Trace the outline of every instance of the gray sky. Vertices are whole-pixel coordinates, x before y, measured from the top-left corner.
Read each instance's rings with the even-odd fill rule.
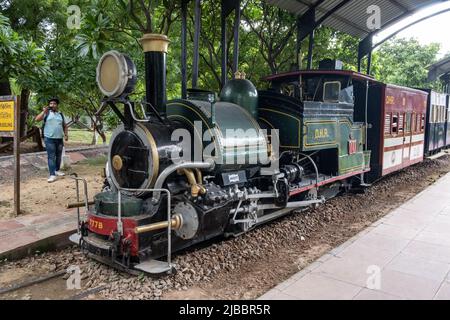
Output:
[[[399,37],[404,37],[409,38],[413,37],[418,39],[421,44],[428,44],[436,42],[441,44],[441,48],[440,57],[441,57],[450,52],[450,11],[437,16],[419,23],[416,25],[405,30],[397,35]],[[382,32],[374,39],[374,43],[375,43],[392,33],[400,29],[401,27],[428,15],[445,9],[450,8],[450,1],[433,6],[420,12]]]

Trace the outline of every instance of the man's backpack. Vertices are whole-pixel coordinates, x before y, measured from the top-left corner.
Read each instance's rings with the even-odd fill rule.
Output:
[[[42,124],[41,134],[42,138],[45,138],[44,134],[44,130],[48,116],[49,116],[50,110],[45,116],[43,120],[43,126]],[[61,115],[62,119],[62,125],[63,131],[64,133],[65,125],[65,118],[62,112],[56,112],[59,113]]]

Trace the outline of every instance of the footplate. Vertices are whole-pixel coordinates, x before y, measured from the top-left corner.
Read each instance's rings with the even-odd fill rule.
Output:
[[[171,273],[175,270],[174,269],[168,262],[165,262],[157,260],[149,259],[139,264],[134,266],[134,269],[142,271],[150,274],[157,275],[167,273]]]

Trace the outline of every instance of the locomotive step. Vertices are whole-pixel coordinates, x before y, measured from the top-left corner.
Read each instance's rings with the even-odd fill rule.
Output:
[[[372,186],[372,184],[365,183],[361,183],[359,186],[364,188],[368,188]]]
[[[167,262],[157,260],[149,259],[135,266],[134,265],[134,269],[142,271],[150,274],[157,275],[168,273],[175,271],[174,267],[172,266]]]

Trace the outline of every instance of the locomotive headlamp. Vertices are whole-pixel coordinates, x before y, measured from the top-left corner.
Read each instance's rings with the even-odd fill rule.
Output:
[[[129,57],[116,51],[109,51],[102,56],[97,67],[97,83],[100,90],[104,95],[111,98],[115,98],[128,95],[133,92],[137,81],[137,73],[135,65]]]

